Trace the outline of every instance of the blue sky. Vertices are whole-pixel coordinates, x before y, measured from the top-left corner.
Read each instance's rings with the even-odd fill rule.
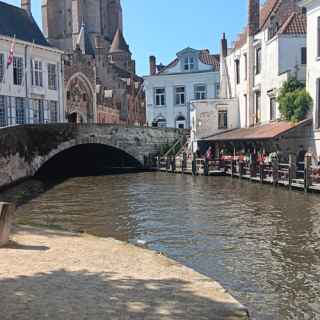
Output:
[[[150,54],[157,55],[157,61],[166,64],[175,58],[175,53],[187,47],[192,47],[196,49],[200,49],[207,48],[214,53],[218,53],[220,44],[220,39],[222,32],[226,32],[227,36],[230,41],[235,39],[237,35],[245,25],[247,12],[247,0],[226,0],[222,1],[212,0],[122,0],[124,19],[125,36],[135,59],[137,62],[137,70],[140,75],[147,74],[149,69],[148,64],[148,58]],[[41,0],[33,0],[33,14],[41,27]],[[8,3],[18,5],[20,4],[20,0],[3,0]]]

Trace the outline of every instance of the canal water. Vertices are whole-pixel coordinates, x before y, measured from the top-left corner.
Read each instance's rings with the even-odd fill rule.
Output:
[[[156,173],[137,173],[94,177],[71,178],[63,181],[42,182],[37,180],[29,180],[0,194],[0,200],[16,201],[20,205],[17,211],[18,221],[22,223],[86,232],[103,237],[112,237],[134,243],[144,243],[147,247],[160,251],[190,267],[217,280],[239,300],[249,308],[253,319],[262,320],[287,320],[292,319],[303,320],[320,319],[320,196],[288,191],[237,180],[226,177],[197,177]]]

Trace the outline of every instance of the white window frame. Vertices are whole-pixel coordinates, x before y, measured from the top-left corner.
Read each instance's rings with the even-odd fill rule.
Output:
[[[36,59],[32,59],[31,63],[32,77],[32,86],[39,87],[43,87],[43,65],[42,61]]]
[[[0,53],[0,83],[3,82],[4,82],[5,68],[5,57],[3,53]]]
[[[57,89],[57,68],[56,64],[48,63],[47,67],[48,71],[48,89],[56,91]]]
[[[195,70],[195,57],[191,56],[186,56],[185,58],[184,56],[183,63],[183,70],[186,72]]]
[[[175,105],[179,106],[183,106],[186,105],[186,90],[185,86],[176,86],[175,89]],[[182,91],[178,91],[182,89],[184,90]]]
[[[6,100],[6,96],[0,95],[0,127],[4,127],[8,125],[7,108]]]
[[[22,86],[23,81],[24,69],[24,61],[23,57],[15,56],[13,58],[13,84],[18,86]]]
[[[16,124],[21,125],[26,124],[27,115],[25,102],[24,98],[18,97],[15,98],[16,120]]]
[[[44,124],[45,122],[45,116],[44,100],[38,99],[34,99],[32,100],[33,110],[33,123],[36,124]]]
[[[154,89],[154,105],[158,107],[162,107],[166,106],[166,88],[164,87],[158,87]],[[163,90],[163,92],[162,93],[158,93],[157,90]]]
[[[216,82],[215,85],[215,97],[218,98],[220,97],[220,82]]]
[[[228,129],[228,110],[224,109],[220,109],[219,111],[218,109],[218,128],[219,130],[223,130]]]
[[[194,85],[194,96],[195,100],[206,100],[207,98],[207,85],[205,84],[198,84]],[[204,87],[205,90],[199,90],[200,87]]]
[[[56,101],[49,101],[49,107],[50,119],[50,123],[57,123],[58,121],[58,102]]]

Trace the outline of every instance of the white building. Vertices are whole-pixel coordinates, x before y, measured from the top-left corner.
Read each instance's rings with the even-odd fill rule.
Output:
[[[190,102],[193,100],[199,100],[212,99],[219,96],[220,79],[219,72],[219,55],[213,55],[207,50],[196,50],[191,48],[187,48],[176,54],[177,56],[168,66],[156,65],[156,57],[150,56],[150,75],[144,77],[145,83],[144,83],[146,95],[147,113],[147,121],[150,126],[185,128],[190,128]]]
[[[64,112],[63,79],[62,56],[63,52],[52,47],[48,43],[31,15],[30,1],[22,0],[22,8],[18,8],[0,1],[0,127],[21,124],[25,124],[59,122],[63,122],[65,117]],[[13,47],[13,56],[12,63],[8,65],[8,60],[10,56],[10,51]]]
[[[261,8],[259,0],[249,0],[249,21],[248,25],[228,52],[223,65],[229,81],[229,97],[238,99],[240,114],[240,126],[244,128],[271,122],[280,118],[276,97],[284,81],[291,77],[295,77],[299,80],[305,82],[306,78],[306,18],[301,8],[297,6],[296,0],[267,0]]]
[[[310,141],[312,149],[316,151],[317,155],[320,155],[320,0],[304,0],[299,3],[307,9],[307,79],[307,89],[313,99],[313,136],[312,141]]]

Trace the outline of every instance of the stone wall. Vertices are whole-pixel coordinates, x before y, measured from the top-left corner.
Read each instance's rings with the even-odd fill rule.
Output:
[[[83,144],[101,144],[116,148],[125,152],[137,160],[142,165],[144,165],[144,159],[149,156],[158,154],[162,146],[166,144],[172,144],[185,133],[179,130],[135,127],[131,126],[89,124],[85,125],[59,124],[51,125],[29,125],[0,129],[0,187],[13,183],[21,179],[33,176],[43,164],[59,153],[72,147]]]

